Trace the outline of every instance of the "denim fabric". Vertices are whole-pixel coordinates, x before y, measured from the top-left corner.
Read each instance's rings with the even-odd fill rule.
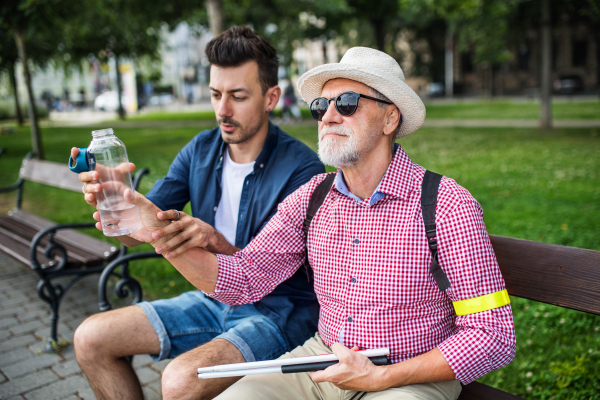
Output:
[[[310,180],[315,175],[324,173],[325,169],[315,152],[299,141],[291,137],[270,122],[269,131],[262,150],[256,160],[253,172],[246,177],[240,203],[235,246],[244,248],[258,233],[276,212],[278,204],[299,187]],[[193,216],[214,226],[216,210],[221,196],[221,181],[223,162],[223,152],[227,149],[218,127],[198,134],[180,151],[171,165],[168,174],[162,179],[157,181],[146,197],[163,210],[174,209],[181,210],[190,201]],[[305,271],[301,268],[295,275],[278,286],[271,294],[254,304],[254,308],[272,320],[283,333],[288,348],[293,348],[303,343],[317,331],[319,308],[312,282],[308,282]]]
[[[218,338],[227,340],[238,348],[247,362],[274,359],[289,349],[280,329],[272,320],[261,313],[252,304],[240,306],[228,306],[207,297],[200,291],[192,291],[171,299],[151,302],[143,302],[138,304],[145,312],[159,337],[161,348],[160,354],[150,356],[156,361],[175,357],[213,339]]]

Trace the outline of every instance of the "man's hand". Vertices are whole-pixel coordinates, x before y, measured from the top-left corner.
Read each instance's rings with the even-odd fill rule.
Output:
[[[183,212],[179,212],[179,220],[172,222],[164,228],[157,230],[152,233],[153,240],[164,238],[167,240],[156,248],[156,252],[163,255],[168,259],[176,257],[193,247],[198,247],[203,248],[213,253],[230,255],[239,250],[228,242],[215,228],[199,219],[191,216]],[[162,221],[173,220],[177,217],[177,211],[173,210],[163,211],[157,213],[157,218]]]
[[[80,181],[84,183],[83,192],[85,201],[89,204],[97,209],[97,199],[95,193],[100,192],[102,187],[100,183],[98,183],[99,177],[99,171],[90,171],[88,172],[83,172],[79,173],[78,177]],[[79,153],[79,149],[74,146],[71,150],[71,155],[72,159],[76,159]],[[130,173],[135,170],[135,166],[133,163],[129,163],[129,167]]]
[[[142,227],[128,236],[140,242],[151,243],[155,241],[150,234],[156,230],[164,227],[170,223],[169,221],[161,221],[156,216],[160,209],[144,196],[137,192],[127,189],[124,193],[124,198],[127,202],[136,206],[139,208],[142,223]],[[100,217],[99,212],[95,212],[93,216],[96,221],[100,221]],[[96,227],[102,231],[102,226],[100,222],[96,222]]]
[[[365,356],[356,352],[358,347],[350,349],[339,343],[335,343],[332,347],[333,352],[338,356],[340,362],[321,371],[312,372],[311,377],[314,382],[330,382],[341,389],[345,390],[366,391],[379,391],[389,388],[385,384],[385,377],[387,370],[387,366],[376,366]]]

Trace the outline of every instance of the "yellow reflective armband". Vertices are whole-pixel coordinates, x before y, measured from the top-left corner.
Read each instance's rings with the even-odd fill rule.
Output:
[[[458,301],[454,301],[453,304],[455,311],[457,315],[466,315],[501,307],[510,303],[510,299],[506,290],[507,289],[474,298]]]

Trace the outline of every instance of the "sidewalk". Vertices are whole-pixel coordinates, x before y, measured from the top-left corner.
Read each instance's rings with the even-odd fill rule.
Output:
[[[76,361],[72,344],[68,345],[61,354],[48,354],[41,352],[46,344],[44,338],[50,334],[50,315],[48,305],[38,297],[36,287],[38,280],[35,273],[0,252],[0,399],[5,400],[96,399],[87,380],[81,371]],[[93,275],[85,278],[74,285],[67,293],[61,305],[59,325],[59,340],[65,339],[72,343],[73,335],[76,328],[86,317],[98,312],[97,287],[98,275]],[[143,387],[146,400],[161,399],[160,379],[162,371],[169,361],[154,362],[147,356],[135,356],[133,364]]]

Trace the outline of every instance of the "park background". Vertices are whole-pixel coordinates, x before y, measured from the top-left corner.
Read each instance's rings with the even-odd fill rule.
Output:
[[[0,188],[16,181],[21,160],[32,150],[45,159],[64,163],[71,146],[85,147],[93,129],[111,127],[126,144],[131,162],[151,170],[139,190],[145,194],[166,172],[177,152],[198,132],[215,125],[207,88],[209,66],[202,52],[207,41],[227,27],[246,23],[276,46],[280,56],[280,86],[293,85],[303,72],[325,62],[338,62],[347,48],[358,45],[380,48],[401,62],[409,84],[424,98],[428,114],[422,130],[398,141],[417,164],[455,179],[482,204],[489,233],[544,242],[600,250],[600,77],[600,4],[591,0],[380,0],[375,2],[360,0],[223,0],[154,2],[133,0],[107,1],[8,1],[0,5],[0,130]],[[600,317],[513,297],[518,355],[513,363],[480,379],[484,382],[528,399],[600,399]],[[92,211],[79,196],[31,183],[26,189],[23,207],[58,222],[90,221]],[[145,299],[168,298],[192,288],[166,261],[150,260],[131,264],[132,274],[142,282]],[[283,114],[280,106],[271,116],[284,130],[316,150],[316,125],[300,100],[302,120]],[[4,213],[15,206],[14,194],[1,194],[0,211]],[[103,239],[100,231],[89,233]],[[145,246],[132,251],[150,250]]]

